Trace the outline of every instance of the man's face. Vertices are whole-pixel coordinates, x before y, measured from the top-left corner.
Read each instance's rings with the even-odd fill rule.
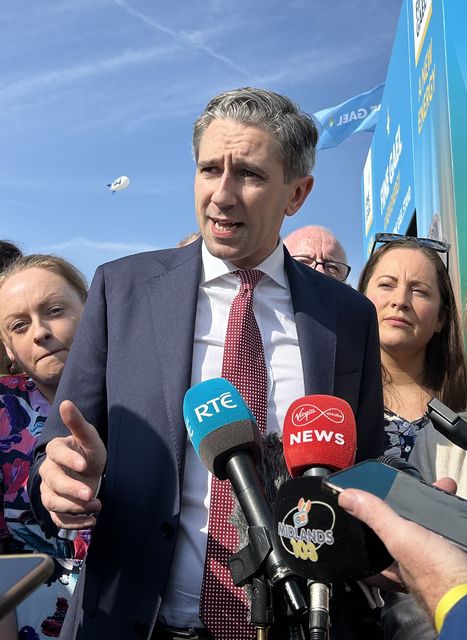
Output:
[[[294,179],[289,185],[284,182],[284,173],[273,136],[269,131],[258,127],[248,126],[231,119],[216,119],[207,128],[201,140],[195,180],[195,203],[197,219],[203,238],[210,253],[218,258],[229,261],[241,268],[254,268],[271,254],[277,245],[280,229],[285,215],[293,215],[301,206],[313,186],[313,178],[309,176]]]
[[[332,235],[322,230],[311,231],[307,236],[293,242],[287,246],[292,256],[304,263],[309,265],[312,258],[320,263],[325,262],[332,262],[345,263],[345,256]],[[326,274],[337,279],[342,279],[342,274],[337,266],[335,275],[329,268]],[[324,268],[321,264],[317,264],[316,270],[325,273]]]

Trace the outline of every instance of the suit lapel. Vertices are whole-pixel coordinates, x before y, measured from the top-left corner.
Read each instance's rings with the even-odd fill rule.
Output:
[[[285,249],[285,267],[289,282],[301,354],[305,389],[306,394],[332,394],[334,385],[337,319],[336,315],[337,311],[335,300],[332,295],[326,295],[326,283],[312,270],[299,264],[291,258]]]
[[[186,433],[183,427],[183,402],[184,396],[191,383],[192,360],[198,291],[201,265],[201,241],[185,248],[161,256],[158,272],[149,279],[147,288],[156,338],[156,349],[159,362],[158,370],[163,388],[168,421],[171,428],[178,464],[181,471],[186,439]]]

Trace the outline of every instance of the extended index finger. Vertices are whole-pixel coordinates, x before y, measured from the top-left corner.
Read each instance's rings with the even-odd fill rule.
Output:
[[[91,448],[95,445],[97,433],[93,426],[88,422],[85,419],[74,403],[68,400],[64,400],[60,405],[59,410],[63,422],[77,441],[86,448]]]

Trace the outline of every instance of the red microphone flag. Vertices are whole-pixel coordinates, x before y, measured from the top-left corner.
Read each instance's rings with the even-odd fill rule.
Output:
[[[333,470],[344,469],[354,464],[356,451],[356,427],[353,412],[349,404],[344,400],[333,396],[323,395],[310,395],[298,399],[292,403],[288,410],[284,421],[283,434],[283,443],[284,455],[289,473],[293,477],[301,476],[310,467],[325,467]]]

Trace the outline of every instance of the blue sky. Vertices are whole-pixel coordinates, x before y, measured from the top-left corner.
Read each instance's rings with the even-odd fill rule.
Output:
[[[170,246],[196,227],[193,205],[193,163],[190,144],[193,123],[210,97],[224,90],[246,85],[264,87],[290,96],[310,113],[331,106],[384,82],[402,0],[208,0],[179,3],[144,0],[27,0],[3,4],[0,22],[0,203],[1,237],[17,242],[25,252],[53,252],[72,260],[90,280],[97,264],[131,253]],[[345,245],[356,278],[362,264],[360,178],[372,135],[361,132],[334,149],[320,151],[314,173],[316,186],[301,211],[283,225],[285,234],[304,224],[322,224],[332,229]],[[131,178],[130,188],[115,195],[108,191],[105,184],[123,174]]]

